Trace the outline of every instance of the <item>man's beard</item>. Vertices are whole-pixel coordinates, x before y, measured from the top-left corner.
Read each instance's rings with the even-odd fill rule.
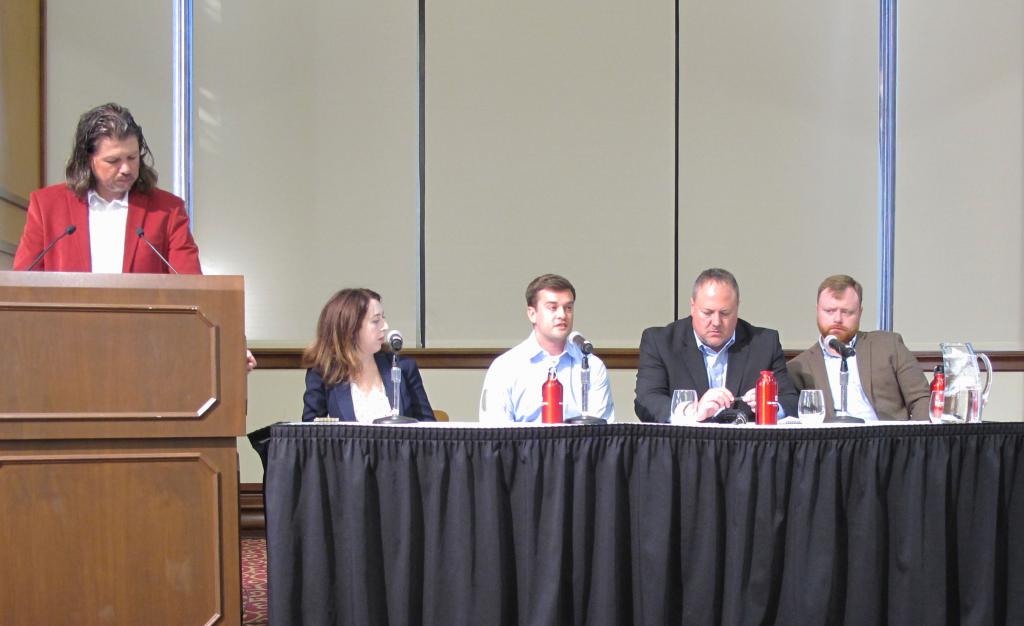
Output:
[[[827,327],[823,328],[819,326],[819,330],[822,337],[834,336],[845,344],[849,344],[855,335],[858,329],[856,328],[851,329],[847,328],[837,328]]]

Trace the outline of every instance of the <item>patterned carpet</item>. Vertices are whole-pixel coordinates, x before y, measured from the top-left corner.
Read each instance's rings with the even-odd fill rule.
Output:
[[[262,538],[241,538],[242,588],[243,625],[266,626],[268,621],[267,570],[266,541]]]

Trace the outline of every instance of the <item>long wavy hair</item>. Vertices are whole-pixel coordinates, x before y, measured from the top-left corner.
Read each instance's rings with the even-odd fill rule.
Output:
[[[153,159],[141,127],[135,121],[129,110],[115,103],[108,103],[91,109],[80,117],[77,127],[71,156],[66,164],[66,177],[67,185],[79,199],[84,199],[89,190],[94,188],[96,184],[90,162],[100,140],[104,138],[119,140],[132,136],[137,137],[140,153],[139,174],[131,190],[147,193],[156,187],[158,176],[153,167]]]
[[[371,300],[381,301],[381,296],[372,290],[364,288],[350,288],[341,290],[332,296],[322,309],[317,326],[316,340],[303,352],[302,367],[318,370],[326,385],[335,385],[350,378],[359,372],[360,364],[357,348],[357,336],[365,320]]]

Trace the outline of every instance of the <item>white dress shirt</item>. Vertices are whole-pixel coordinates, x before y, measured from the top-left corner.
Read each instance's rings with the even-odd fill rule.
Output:
[[[391,403],[387,396],[383,386],[375,387],[366,394],[357,386],[351,383],[350,387],[354,413],[357,421],[363,423],[371,423],[376,419],[390,415],[392,408]]]
[[[128,192],[121,198],[108,202],[90,189],[88,196],[91,265],[93,273],[122,273],[123,269],[128,205]]]

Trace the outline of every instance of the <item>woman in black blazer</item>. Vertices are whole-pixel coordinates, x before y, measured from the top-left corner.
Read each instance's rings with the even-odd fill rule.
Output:
[[[390,382],[391,354],[382,351],[388,326],[381,304],[381,296],[367,288],[339,290],[324,306],[318,322],[316,341],[304,351],[303,366],[308,368],[304,396],[303,421],[310,421],[317,417],[333,417],[345,421],[370,422],[389,413],[393,400],[393,386]],[[400,397],[402,415],[425,421],[434,421],[434,415],[425,392],[417,366],[412,358],[400,357],[399,364],[402,374]]]

